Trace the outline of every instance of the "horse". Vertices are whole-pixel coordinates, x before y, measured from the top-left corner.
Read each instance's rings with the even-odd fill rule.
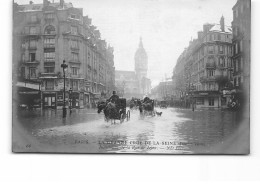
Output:
[[[149,114],[154,115],[154,101],[152,100],[148,100],[144,101],[138,100],[137,102],[139,109],[141,115],[144,115]]]
[[[102,103],[98,104],[98,111],[96,112],[100,113],[102,111],[104,112],[105,118],[106,121],[113,120],[114,120],[114,125],[115,123],[115,119],[117,119],[117,109],[115,104],[111,102],[100,102]]]

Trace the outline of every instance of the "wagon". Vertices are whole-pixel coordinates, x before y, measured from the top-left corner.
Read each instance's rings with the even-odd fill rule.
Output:
[[[124,98],[119,98],[116,102],[115,104],[108,102],[102,105],[99,105],[99,113],[102,109],[104,111],[105,119],[106,121],[113,120],[115,124],[115,120],[120,120],[120,123],[124,122],[124,120],[129,121],[130,119],[130,110],[127,110],[126,112],[126,99]]]

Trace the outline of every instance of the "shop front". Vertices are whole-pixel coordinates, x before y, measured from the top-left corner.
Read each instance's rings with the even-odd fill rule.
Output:
[[[194,105],[195,103],[195,108],[199,109],[206,108],[220,108],[221,106],[221,94],[217,91],[196,91],[191,98],[192,98]]]
[[[43,108],[46,109],[48,108],[55,109],[57,108],[57,93],[55,92],[48,92],[44,91],[46,92],[42,92]]]

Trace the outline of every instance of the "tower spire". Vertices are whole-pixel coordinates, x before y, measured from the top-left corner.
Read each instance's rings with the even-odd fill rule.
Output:
[[[139,48],[143,48],[142,37],[140,37]]]

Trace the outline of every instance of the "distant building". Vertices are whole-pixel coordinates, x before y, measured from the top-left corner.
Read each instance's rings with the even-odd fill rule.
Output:
[[[148,59],[147,54],[143,46],[142,39],[140,39],[139,47],[136,52],[135,55],[135,71],[115,71],[116,75],[115,80],[117,90],[120,92],[121,96],[123,96],[129,99],[130,98],[134,97],[139,98],[143,98],[143,96],[150,94],[151,90],[151,83],[150,79],[147,78],[148,64]]]
[[[174,89],[173,81],[171,80],[168,81],[160,82],[159,85],[158,85],[151,90],[151,97],[156,100],[160,101],[163,100],[170,101],[174,99],[175,98],[175,94],[172,92],[174,92],[173,88]]]
[[[179,98],[179,100],[185,101],[187,107],[193,103],[197,108],[218,108],[227,105],[229,98],[223,95],[223,89],[232,85],[233,78],[232,77],[232,69],[233,69],[231,60],[232,54],[232,31],[231,27],[226,26],[224,22],[224,17],[222,16],[219,24],[207,24],[203,25],[203,31],[198,31],[198,38],[190,41],[188,48],[185,49],[178,59],[178,60],[173,72],[174,92]]]
[[[106,41],[101,39],[100,33],[95,26],[91,24],[91,19],[87,16],[83,16],[83,8],[74,8],[71,3],[66,3],[62,0],[58,3],[51,3],[47,0],[43,0],[43,4],[34,4],[31,0],[30,4],[22,5],[14,4],[13,25],[13,53],[14,77],[18,91],[20,103],[34,102],[43,108],[61,108],[63,104],[63,69],[60,67],[64,59],[68,65],[66,72],[66,80],[65,84],[66,92],[66,105],[68,105],[69,89],[72,89],[72,107],[88,107],[94,104],[95,101],[102,96],[109,96],[115,88],[115,74],[113,48],[107,45]]]

